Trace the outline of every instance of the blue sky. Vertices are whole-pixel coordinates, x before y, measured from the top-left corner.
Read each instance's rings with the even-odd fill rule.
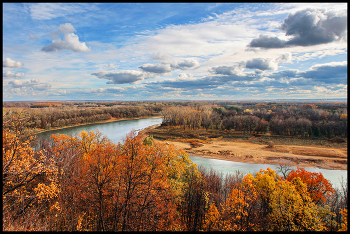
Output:
[[[54,100],[173,100],[177,99],[196,100],[245,100],[347,98],[347,3],[84,3],[3,3],[3,101]]]

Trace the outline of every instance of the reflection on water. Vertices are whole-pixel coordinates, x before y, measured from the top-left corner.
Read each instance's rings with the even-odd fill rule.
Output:
[[[133,130],[140,130],[149,126],[162,123],[162,118],[149,118],[145,119],[126,120],[106,123],[102,123],[85,125],[78,126],[55,130],[41,133],[37,134],[37,137],[43,139],[48,139],[51,134],[58,134],[56,133],[70,135],[74,136],[78,134],[82,131],[87,131],[87,132],[99,130],[104,136],[108,137],[111,141],[115,143],[122,142],[125,137]]]
[[[51,134],[55,134],[57,133],[71,135],[75,135],[83,131],[94,131],[97,129],[114,143],[122,142],[125,137],[133,130],[139,130],[155,124],[161,124],[163,118],[149,118],[145,119],[128,120],[106,123],[102,123],[78,126],[41,133],[37,135],[39,139],[48,139]],[[258,164],[237,162],[191,156],[190,159],[199,166],[200,165],[206,168],[212,167],[214,170],[224,173],[222,174],[233,173],[238,170],[244,174],[257,172],[261,169],[265,169],[269,167],[274,170],[278,169],[276,165],[266,164]],[[330,170],[314,168],[304,168],[308,171],[313,172],[321,172],[326,179],[330,180],[334,187],[340,187],[342,177],[347,183],[347,170]],[[293,167],[291,168],[295,169],[297,168]]]
[[[249,173],[253,174],[260,171],[260,169],[266,170],[267,166],[273,170],[277,170],[278,165],[267,164],[263,164],[247,163],[230,161],[215,159],[206,158],[193,156],[188,157],[196,164],[199,166],[202,166],[207,169],[213,168],[212,169],[217,171],[223,173],[223,175],[230,173],[234,173],[238,170],[244,175]],[[312,172],[321,172],[325,178],[329,180],[332,184],[334,188],[341,188],[341,182],[342,178],[347,184],[347,170],[330,170],[317,168],[305,167],[305,170]],[[296,171],[297,167],[290,167]]]

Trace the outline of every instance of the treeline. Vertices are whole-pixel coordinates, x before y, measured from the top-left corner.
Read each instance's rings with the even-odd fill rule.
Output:
[[[26,119],[25,127],[31,129],[46,129],[89,123],[111,119],[111,117],[118,118],[132,118],[148,116],[152,116],[159,115],[160,111],[159,107],[147,106],[123,106],[121,107],[110,107],[90,108],[86,108],[82,109],[75,107],[71,107],[59,108],[51,107],[39,109],[7,109],[3,112],[10,112],[10,115],[16,115],[21,116]]]
[[[250,134],[257,133],[263,134],[269,132],[275,135],[302,136],[303,137],[321,136],[332,137],[347,137],[347,110],[342,107],[341,111],[332,109],[322,109],[318,109],[316,105],[312,104],[305,104],[297,106],[292,105],[288,107],[284,106],[278,106],[274,105],[270,106],[265,105],[257,106],[245,109],[232,106],[216,107],[206,105],[200,106],[174,106],[164,108],[163,113],[164,118],[162,123],[177,126],[183,126],[183,128],[196,129],[200,128],[237,131]]]
[[[82,132],[76,137],[57,134],[51,136],[52,141],[42,141],[36,151],[31,147],[32,139],[26,139],[21,131],[22,119],[10,119],[3,124],[3,231],[10,231],[323,231],[347,231],[347,183],[343,183],[343,189],[333,189],[330,183],[319,173],[311,173],[301,169],[295,171],[281,166],[281,175],[268,168],[257,173],[243,176],[238,172],[234,175],[223,176],[213,171],[198,169],[189,159],[186,153],[174,149],[172,145],[154,142],[152,137],[142,138],[134,133],[129,134],[123,143],[114,144],[97,132]]]

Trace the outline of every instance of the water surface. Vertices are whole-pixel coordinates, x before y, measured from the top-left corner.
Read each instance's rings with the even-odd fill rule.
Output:
[[[270,169],[278,171],[278,165],[269,164],[265,164],[247,163],[230,161],[215,159],[199,157],[190,155],[189,157],[194,163],[207,169],[211,168],[217,171],[222,173],[223,175],[228,174],[234,174],[238,170],[244,175],[249,173],[253,174],[260,171],[260,169],[266,170],[268,166]],[[316,168],[308,167],[304,167],[305,170],[311,172],[317,172],[317,173],[321,172],[324,177],[331,182],[334,188],[341,188],[341,184],[342,178],[347,184],[347,170],[332,170]],[[290,168],[296,170],[298,167],[292,167]]]
[[[99,130],[104,136],[108,137],[111,141],[115,143],[122,142],[129,133],[133,130],[137,131],[153,125],[162,123],[162,118],[146,118],[142,119],[124,120],[119,121],[104,123],[100,123],[84,125],[66,128],[50,131],[45,132],[37,134],[37,138],[48,138],[52,134],[64,134],[74,136],[78,134],[82,131],[87,131],[87,132]]]

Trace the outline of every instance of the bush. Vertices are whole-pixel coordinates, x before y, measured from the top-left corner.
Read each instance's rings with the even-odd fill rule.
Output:
[[[273,148],[274,146],[274,142],[273,141],[269,141],[268,144],[268,148]]]

